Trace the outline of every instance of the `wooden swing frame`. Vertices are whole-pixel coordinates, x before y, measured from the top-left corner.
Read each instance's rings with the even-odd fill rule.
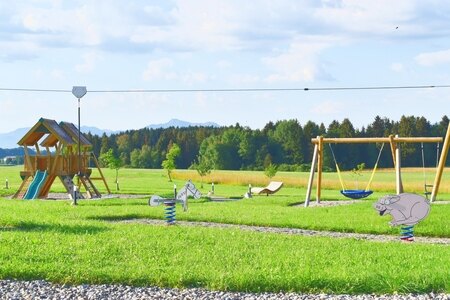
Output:
[[[446,134],[445,140],[441,137],[402,137],[390,135],[389,137],[361,138],[324,138],[322,135],[310,140],[314,145],[313,155],[304,206],[308,208],[311,198],[311,193],[313,185],[315,172],[317,167],[317,180],[316,199],[317,203],[320,203],[321,194],[322,176],[324,149],[324,144],[330,143],[341,144],[370,143],[389,143],[391,147],[391,152],[396,174],[396,193],[399,194],[403,192],[403,186],[401,176],[401,162],[400,147],[399,143],[440,143],[444,142],[442,147],[438,165],[434,181],[430,202],[435,201],[437,196],[450,145],[450,125],[449,123]]]

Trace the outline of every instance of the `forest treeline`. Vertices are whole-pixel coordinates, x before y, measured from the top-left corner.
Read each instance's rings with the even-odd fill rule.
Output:
[[[181,149],[181,153],[176,160],[176,168],[187,169],[202,156],[207,157],[214,163],[214,169],[233,170],[262,170],[271,164],[278,165],[278,170],[295,171],[308,171],[313,151],[311,139],[319,135],[326,137],[386,137],[393,133],[402,137],[429,136],[444,137],[449,123],[449,117],[443,116],[440,122],[431,124],[425,117],[402,116],[399,122],[377,116],[373,122],[362,128],[355,128],[349,119],[333,121],[327,126],[310,121],[303,125],[295,119],[267,123],[263,129],[253,129],[239,125],[224,127],[200,127],[128,130],[117,134],[99,136],[90,134],[86,135],[93,144],[93,150],[97,157],[111,149],[115,156],[121,160],[123,166],[134,168],[160,168],[168,150],[175,142]],[[365,163],[368,168],[374,166],[381,144],[337,144],[332,146],[340,168],[346,170],[355,168],[356,164]],[[402,144],[402,166],[422,166],[422,153],[420,144]],[[437,144],[424,144],[425,165],[429,167],[436,165]],[[393,166],[390,147],[384,147],[379,164],[380,168]],[[324,166],[334,170],[334,164],[329,147],[325,147]]]

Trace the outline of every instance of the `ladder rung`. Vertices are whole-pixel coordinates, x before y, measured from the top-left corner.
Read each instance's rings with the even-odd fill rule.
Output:
[[[433,194],[430,192],[426,192],[423,194],[428,195]]]
[[[433,187],[435,185],[432,185],[426,184],[425,187]]]
[[[103,178],[99,177],[91,177],[88,179],[93,180],[103,180]]]

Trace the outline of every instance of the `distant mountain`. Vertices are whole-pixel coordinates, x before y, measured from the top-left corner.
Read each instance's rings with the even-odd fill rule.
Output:
[[[17,143],[26,133],[31,128],[20,128],[11,132],[5,133],[0,133],[0,148],[6,148],[10,149],[19,147]]]
[[[107,129],[100,129],[96,127],[87,126],[83,126],[82,125],[81,130],[83,133],[87,133],[89,132],[93,135],[95,135],[102,136],[104,132],[105,133],[109,136],[109,135],[120,132],[121,131],[115,131]]]
[[[0,133],[0,148],[7,149],[12,149],[18,147],[17,142],[31,129],[28,127],[26,128],[20,128],[8,133]],[[100,129],[96,127],[82,126],[80,130],[84,133],[92,132],[90,134],[102,136],[104,132],[108,135],[117,132],[112,130],[104,129]]]
[[[166,123],[162,124],[153,124],[146,126],[147,128],[152,129],[162,128],[177,127],[179,128],[184,127],[192,127],[196,126],[201,127],[220,127],[220,125],[216,123],[212,122],[198,123],[193,123],[177,119],[172,119]]]

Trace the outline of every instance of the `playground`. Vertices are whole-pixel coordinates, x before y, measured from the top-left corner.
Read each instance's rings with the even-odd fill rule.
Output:
[[[344,204],[346,198],[338,192],[340,185],[336,173],[323,173],[322,205],[303,206],[309,173],[280,172],[273,179],[284,182],[283,188],[275,194],[268,196],[263,195],[237,201],[213,202],[204,197],[197,200],[190,198],[188,211],[184,212],[179,203],[177,209],[178,226],[165,226],[163,206],[148,206],[149,195],[154,194],[169,198],[173,196],[173,184],[182,187],[188,177],[197,182],[196,171],[177,171],[173,173],[174,183],[168,183],[163,170],[141,170],[123,169],[122,192],[138,198],[121,198],[81,200],[75,209],[69,199],[58,201],[42,200],[32,201],[8,199],[12,194],[1,188],[4,201],[0,201],[1,208],[4,213],[1,221],[2,241],[0,251],[5,259],[0,268],[1,278],[44,279],[57,283],[113,283],[142,286],[153,285],[168,287],[202,287],[212,290],[259,292],[290,291],[312,293],[409,293],[448,292],[448,269],[441,267],[449,264],[449,220],[450,207],[444,199],[450,199],[449,171],[444,170],[440,196],[433,205],[431,215],[416,228],[417,242],[406,245],[398,241],[398,229],[388,226],[389,217],[379,217],[371,206],[374,201],[386,193],[395,193],[395,172],[391,170],[379,170],[376,182],[385,182],[383,191],[376,191],[367,198],[345,205],[325,205],[333,199]],[[227,171],[213,171],[208,179],[214,181],[216,194],[227,196],[241,195],[246,191],[248,182],[261,186],[268,181],[261,172]],[[403,169],[404,189],[419,191],[423,189],[421,169]],[[20,186],[19,167],[4,167],[0,172],[10,177],[10,187],[13,191]],[[62,182],[56,182],[50,192],[65,194],[66,190]],[[104,169],[105,178],[112,180],[114,170]],[[205,185],[201,191],[205,196],[212,186]],[[436,171],[431,168],[426,171],[431,177]],[[368,170],[363,176],[367,180],[371,174]],[[218,225],[204,227],[205,222]],[[101,186],[99,191],[103,194],[107,190]],[[351,175],[343,172],[344,178]]]
[[[0,251],[5,259],[0,268],[0,278],[12,278],[25,280],[42,279],[55,283],[72,284],[114,284],[186,288],[248,292],[286,292],[347,294],[448,292],[449,269],[441,267],[449,264],[450,225],[448,217],[450,210],[450,173],[441,162],[447,160],[449,131],[438,157],[437,167],[402,168],[396,138],[390,137],[381,141],[390,143],[395,169],[377,169],[380,154],[373,169],[361,170],[358,180],[367,184],[364,190],[359,189],[351,171],[340,171],[338,162],[330,145],[337,172],[322,172],[321,165],[324,154],[324,143],[357,142],[363,141],[316,138],[311,172],[279,172],[270,180],[260,171],[213,171],[202,179],[195,170],[176,170],[172,172],[173,183],[168,181],[164,170],[134,169],[121,169],[121,194],[112,194],[108,186],[113,186],[114,170],[100,168],[97,159],[90,151],[90,144],[73,124],[41,118],[18,143],[25,148],[25,166],[0,167],[0,173],[8,179],[8,187],[0,188],[0,208],[4,213],[0,221],[2,240]],[[433,200],[430,215],[410,232],[413,243],[405,244],[403,235],[400,241],[398,227],[389,226],[390,216],[380,217],[373,207],[375,201],[387,194],[399,194],[403,192],[414,193]],[[402,141],[443,143],[443,138],[416,138]],[[346,191],[351,191],[364,195],[350,198]],[[34,147],[36,154],[30,155],[27,147]],[[427,182],[435,182],[427,193]],[[95,186],[94,179],[104,183]],[[205,184],[202,189],[198,183],[205,180]],[[310,197],[314,190],[317,199]],[[78,206],[72,205],[77,198]]]

